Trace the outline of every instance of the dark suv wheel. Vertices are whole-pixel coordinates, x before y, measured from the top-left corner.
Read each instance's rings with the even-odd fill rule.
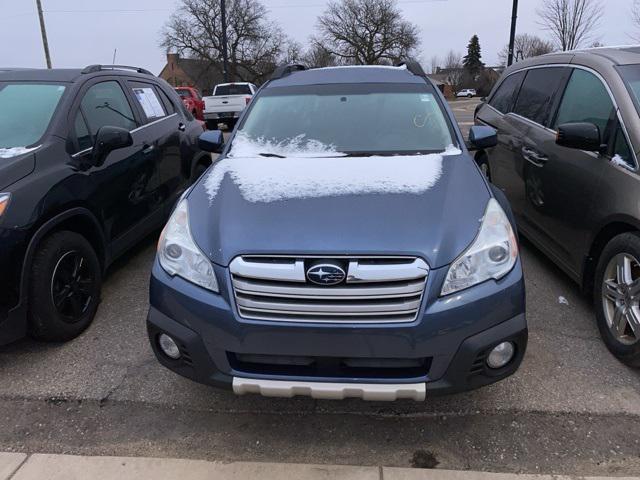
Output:
[[[95,251],[84,237],[76,233],[68,231],[59,231],[42,240],[34,256],[29,283],[29,318],[30,334],[37,339],[47,341],[65,341],[76,337],[88,327],[94,318],[99,302],[101,287],[101,267]]]
[[[614,237],[606,246],[599,260],[596,272],[594,294],[594,301],[598,326],[602,337],[609,350],[621,361],[629,366],[640,367],[640,235],[636,233],[626,233]]]

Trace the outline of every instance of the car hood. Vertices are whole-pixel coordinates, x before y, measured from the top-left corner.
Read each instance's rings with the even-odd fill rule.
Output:
[[[35,166],[35,155],[33,152],[37,149],[19,148],[6,149],[0,148],[0,191],[5,188],[23,178],[32,172]]]
[[[328,159],[227,158],[217,162],[201,179],[188,195],[190,226],[193,238],[204,253],[215,263],[225,266],[236,256],[243,254],[289,255],[407,255],[423,257],[433,269],[451,263],[475,238],[490,195],[485,182],[469,154],[449,151],[447,155],[437,155],[406,157],[375,157]]]

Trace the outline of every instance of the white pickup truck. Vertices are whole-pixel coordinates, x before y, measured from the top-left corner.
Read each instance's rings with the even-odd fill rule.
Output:
[[[254,84],[242,82],[240,83],[231,83],[219,84],[214,88],[212,96],[203,97],[205,103],[204,112],[204,118],[209,129],[217,129],[217,126],[220,122],[226,124],[228,128],[233,128],[238,118],[257,90],[257,88]]]

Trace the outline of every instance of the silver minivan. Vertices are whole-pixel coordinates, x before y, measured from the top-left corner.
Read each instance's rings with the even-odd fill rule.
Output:
[[[638,156],[640,145],[640,46],[582,50],[546,55],[518,63],[507,69],[487,99],[476,111],[476,124],[493,126],[498,132],[498,146],[476,153],[476,160],[489,179],[506,194],[511,203],[520,232],[547,255],[593,297],[599,330],[609,350],[627,365],[640,367],[640,183]]]

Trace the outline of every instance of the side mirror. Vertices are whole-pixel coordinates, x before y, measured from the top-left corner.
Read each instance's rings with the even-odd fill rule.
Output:
[[[598,126],[592,123],[566,123],[558,126],[558,130],[556,140],[556,144],[565,147],[587,151],[600,152],[603,147],[601,139],[601,134]]]
[[[98,130],[92,152],[94,165],[101,166],[110,152],[114,150],[127,147],[133,145],[133,139],[129,131],[121,127],[109,126],[103,126]]]
[[[224,139],[222,131],[218,130],[211,130],[203,132],[199,137],[198,140],[198,145],[200,149],[208,152],[215,153],[220,153],[224,146]]]
[[[468,148],[471,150],[478,150],[495,147],[498,142],[497,131],[491,127],[487,126],[471,126],[469,133],[469,143]]]

